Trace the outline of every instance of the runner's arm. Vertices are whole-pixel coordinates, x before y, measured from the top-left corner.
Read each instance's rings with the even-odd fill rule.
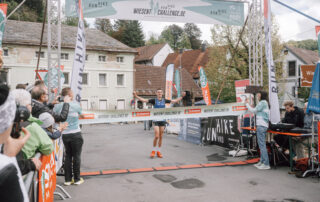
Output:
[[[141,97],[136,94],[136,91],[133,91],[133,96],[139,100],[139,101],[147,103],[149,100],[147,99],[145,99]]]

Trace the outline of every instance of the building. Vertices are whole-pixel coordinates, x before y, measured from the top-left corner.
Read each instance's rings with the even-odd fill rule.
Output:
[[[132,97],[134,78],[134,58],[137,51],[127,46],[96,29],[85,29],[86,39],[86,62],[83,76],[82,105],[83,109],[103,110],[108,109],[124,109],[129,108]],[[42,23],[15,21],[7,21],[3,40],[4,64],[2,76],[13,89],[19,83],[34,83],[35,79],[35,73],[37,62],[37,57],[40,53],[40,69],[47,69],[47,34],[45,28],[43,47],[39,54],[39,48],[42,25]],[[61,65],[65,67],[63,72],[65,79],[64,86],[69,86],[73,62],[77,30],[77,27],[62,25],[61,48]]]
[[[208,64],[209,56],[209,50],[204,48],[196,50],[188,50],[181,53],[177,53],[177,52],[169,54],[168,56],[162,65],[162,67],[166,67],[169,64],[174,64],[175,69],[180,67],[186,70],[187,70],[194,80],[194,81],[198,83],[199,77],[198,65],[199,66],[203,66],[205,69],[207,62]]]
[[[163,63],[169,54],[174,52],[171,48],[167,43],[162,43],[164,44],[157,44],[136,48],[138,54],[135,59],[135,64],[138,64],[150,66],[162,66]]]
[[[141,65],[135,65],[135,90],[139,96],[149,99],[152,98],[156,98],[156,90],[159,88],[165,90],[166,82],[166,68],[164,67],[149,66]],[[193,80],[191,76],[185,69],[181,69],[180,73],[181,77],[182,91],[190,91],[195,99],[196,100],[202,100],[202,93],[201,89]],[[177,97],[177,90],[173,89],[173,99]]]
[[[284,95],[288,93],[292,95],[292,96],[296,98],[297,88],[299,85],[299,79],[301,74],[300,70],[300,66],[302,65],[306,65],[315,64],[319,61],[319,58],[317,52],[300,48],[298,48],[291,46],[285,46],[282,52],[283,56],[283,60],[281,60],[283,69],[283,79],[279,80],[279,89],[280,95]]]

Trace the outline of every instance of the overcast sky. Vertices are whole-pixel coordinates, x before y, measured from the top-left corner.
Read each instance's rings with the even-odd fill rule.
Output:
[[[271,0],[271,10],[274,15],[279,26],[279,31],[282,41],[297,40],[312,39],[316,39],[315,30],[315,26],[320,24],[313,21],[275,2]],[[320,21],[320,0],[280,0],[284,3],[299,10],[304,13],[311,16],[316,19]],[[141,21],[146,39],[150,37],[151,33],[156,33],[154,34],[160,35],[165,26],[173,24],[177,24],[183,27],[184,23],[166,23],[145,21]],[[206,40],[211,43],[211,30],[212,25],[197,24],[202,31],[202,35],[201,39]],[[88,20],[92,25],[95,20],[89,18]]]

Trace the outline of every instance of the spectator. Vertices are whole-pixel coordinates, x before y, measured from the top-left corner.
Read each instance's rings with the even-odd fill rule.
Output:
[[[79,124],[79,116],[81,117],[82,110],[80,104],[73,100],[73,94],[72,90],[68,87],[67,87],[62,90],[61,95],[65,97],[70,97],[72,102],[70,102],[70,109],[67,120],[68,124],[67,129],[62,132],[62,137],[66,152],[64,168],[65,172],[65,180],[64,185],[67,186],[71,185],[74,180],[74,184],[79,185],[85,181],[80,177],[81,154],[82,150],[83,140],[81,133],[81,130]],[[55,106],[54,111],[56,113],[60,113],[64,106],[64,103],[60,103]]]
[[[50,155],[53,151],[53,144],[51,140],[46,133],[40,126],[42,122],[35,118],[31,116],[30,116],[28,120],[28,125],[26,128],[31,134],[31,136],[22,149],[25,159],[29,159],[33,157],[38,150],[41,154],[46,155]],[[32,111],[31,102],[31,97],[30,93],[25,90],[19,89],[17,89],[12,91],[12,92],[15,97],[15,98],[17,105],[23,106],[27,107],[30,112]]]
[[[183,99],[182,100],[183,106],[192,106],[192,93],[191,95],[190,91],[184,91],[182,94]]]
[[[54,119],[51,114],[50,114],[46,112],[41,114],[40,113],[39,120],[43,122],[43,123],[41,126],[52,140],[59,139],[57,138],[61,137],[62,131],[66,129],[68,125],[68,123],[67,122],[63,123],[59,123],[59,127],[57,129],[53,126],[55,125]]]
[[[46,104],[48,101],[48,94],[47,89],[44,88],[38,85],[34,87],[31,93],[32,97],[32,116],[36,117],[37,119],[42,113],[46,112],[50,113],[54,118],[55,122],[65,122],[68,116],[69,108],[70,97],[69,96],[65,96],[64,99],[64,103],[60,114],[57,114],[52,111]]]
[[[16,89],[24,89],[25,90],[27,88],[28,84],[29,83],[25,84],[18,84],[16,85]]]
[[[18,139],[12,139],[10,136],[14,119],[15,118],[16,106],[15,101],[13,95],[9,92],[9,88],[4,85],[0,85],[0,144],[0,148],[2,144],[6,144],[6,147],[4,151],[4,154],[0,153],[0,197],[1,201],[15,201],[19,202],[28,201],[28,196],[23,183],[21,174],[18,168],[16,160],[13,156],[16,156],[30,136],[30,133],[26,129],[22,128],[22,130],[25,134],[25,136]]]
[[[284,104],[286,111],[284,119],[281,121],[284,123],[290,123],[295,125],[296,127],[303,128],[304,124],[304,113],[302,109],[294,106],[294,104],[292,101],[288,101],[284,103]]]
[[[266,147],[266,133],[268,128],[269,120],[269,106],[267,100],[267,93],[263,91],[262,91],[256,95],[259,101],[258,105],[254,108],[252,108],[249,104],[249,99],[246,100],[246,106],[250,112],[252,112],[256,114],[256,131],[258,142],[258,143],[260,150],[260,160],[257,164],[253,165],[259,169],[270,169],[270,165],[269,161],[268,154]]]

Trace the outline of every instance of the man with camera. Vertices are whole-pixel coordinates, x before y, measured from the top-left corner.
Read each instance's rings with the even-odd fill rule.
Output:
[[[69,103],[72,99],[68,96],[64,96],[62,101],[61,99],[58,101],[63,102],[61,113],[58,114],[54,113],[46,103],[48,102],[48,90],[40,85],[38,85],[33,88],[31,92],[32,100],[32,116],[38,118],[39,118],[40,114],[47,112],[51,114],[54,118],[55,122],[64,122],[67,120],[69,109]]]

